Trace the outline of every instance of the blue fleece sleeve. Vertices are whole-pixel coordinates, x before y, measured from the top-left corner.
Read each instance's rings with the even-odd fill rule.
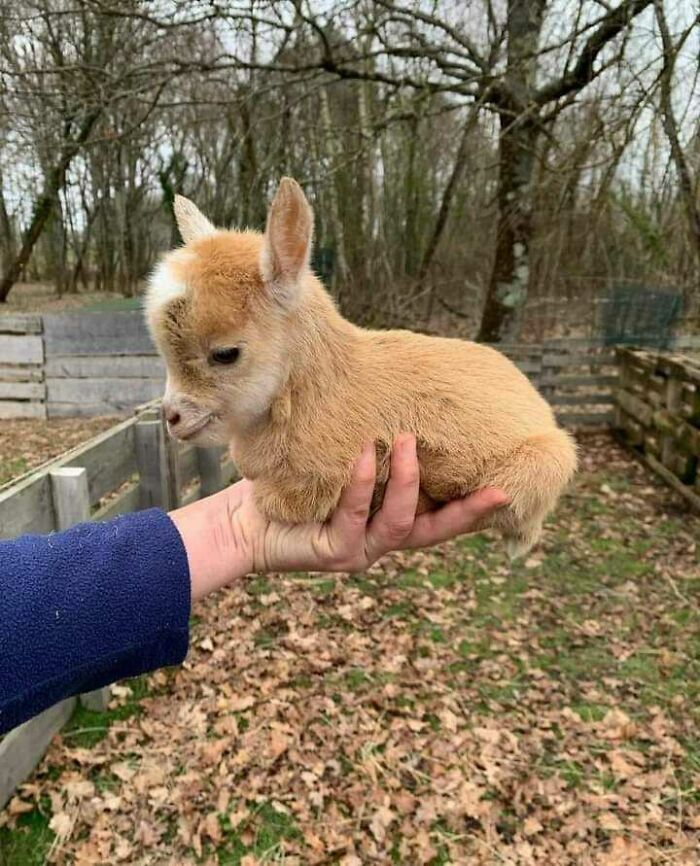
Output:
[[[190,604],[190,582],[186,551],[175,525],[164,512],[154,509],[116,518],[110,522],[81,524],[67,531],[46,536],[26,536],[0,543],[0,734],[7,731],[65,697],[99,688],[116,680],[181,662],[187,653]]]

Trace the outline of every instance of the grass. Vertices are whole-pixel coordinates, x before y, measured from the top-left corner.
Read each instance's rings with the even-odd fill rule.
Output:
[[[127,311],[140,311],[143,307],[143,299],[139,297],[125,298],[127,297],[116,297],[103,300],[99,300],[89,303],[82,307],[82,312],[118,311],[116,312]]]
[[[46,858],[55,838],[55,834],[49,829],[50,809],[35,809],[19,817],[16,828],[11,830],[6,827],[0,827],[0,866],[42,866],[46,862]]]
[[[0,461],[0,486],[11,479],[22,475],[28,470],[29,466],[28,461],[23,457],[7,458]]]
[[[90,748],[102,740],[107,734],[112,725],[141,714],[143,709],[140,701],[151,693],[146,677],[138,677],[127,681],[132,694],[119,706],[101,713],[87,709],[80,704],[76,708],[71,718],[62,731],[62,736],[71,747],[78,748]]]
[[[216,851],[219,866],[238,866],[245,855],[254,855],[260,863],[284,862],[284,850],[282,844],[285,840],[293,840],[300,837],[300,833],[291,816],[285,812],[278,811],[269,801],[261,804],[250,804],[251,812],[256,819],[252,842],[244,841],[244,834],[248,827],[248,821],[244,820],[241,824],[233,828],[227,815],[220,820],[224,836],[223,842],[219,845]]]

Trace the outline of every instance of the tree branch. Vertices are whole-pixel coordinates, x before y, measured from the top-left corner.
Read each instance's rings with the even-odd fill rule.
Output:
[[[596,78],[600,72],[595,70],[594,63],[603,49],[624,30],[631,20],[652,4],[654,0],[624,0],[621,4],[604,16],[599,26],[588,38],[573,68],[557,80],[549,83],[538,90],[534,97],[537,104],[542,106],[566,96],[573,92],[580,90]]]

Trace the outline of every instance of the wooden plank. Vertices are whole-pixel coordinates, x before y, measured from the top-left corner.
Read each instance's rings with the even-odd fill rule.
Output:
[[[610,393],[584,394],[561,394],[555,393],[549,397],[549,402],[553,405],[586,405],[590,406],[597,405],[612,405],[614,401],[613,395]]]
[[[542,351],[542,345],[535,343],[482,343],[486,346],[502,353],[508,356],[519,357],[528,356],[533,357],[541,355]]]
[[[647,428],[651,423],[653,412],[653,408],[638,397],[624,390],[620,389],[616,392],[615,398],[624,411],[631,415],[639,421]]]
[[[670,486],[679,493],[690,503],[694,510],[700,513],[700,495],[696,494],[689,485],[684,484],[676,476],[651,454],[640,454],[640,458],[652,469]]]
[[[0,364],[42,364],[44,360],[44,354],[43,341],[41,336],[0,335]]]
[[[0,381],[20,381],[43,382],[44,376],[42,367],[37,365],[30,366],[26,365],[13,365],[9,366],[0,366]]]
[[[655,429],[669,436],[674,443],[682,450],[696,456],[700,456],[700,430],[693,425],[689,424],[682,418],[665,409],[659,409],[654,414],[652,420]]]
[[[661,452],[661,444],[657,435],[648,431],[645,431],[643,446],[644,453],[660,456]]]
[[[6,315],[4,314],[0,316],[0,333],[39,334],[42,330],[42,320],[40,315],[32,314],[16,314]]]
[[[607,348],[611,348],[604,337],[596,338],[592,337],[578,338],[563,337],[559,338],[551,338],[543,341],[542,345],[543,349],[552,349],[569,351],[574,350],[580,352],[584,350]]]
[[[580,354],[544,353],[542,361],[542,368],[560,368],[586,366],[593,366],[597,367],[606,366],[614,366],[615,362],[615,356],[613,352],[607,352],[596,355],[592,354]]]
[[[20,401],[0,400],[0,418],[47,418],[47,408],[45,402],[28,402]]]
[[[223,452],[223,448],[195,448],[196,454],[198,470],[201,481],[201,496],[207,496],[217,492],[224,487],[224,483],[221,464],[221,459]]]
[[[46,377],[51,378],[77,378],[106,379],[139,378],[165,380],[165,365],[158,355],[107,356],[81,356],[48,358],[45,365]]]
[[[106,403],[86,403],[78,406],[74,403],[66,403],[46,402],[46,417],[51,418],[84,417],[114,416],[122,415],[133,407],[127,407],[118,411],[114,409],[113,405]]]
[[[8,733],[0,743],[0,810],[4,807],[17,787],[27,778],[43,757],[52,738],[70,717],[76,704],[76,698],[70,698],[57,704]]]
[[[44,336],[47,358],[70,355],[156,354],[155,350],[142,313],[138,311],[118,312],[108,312],[82,312],[51,314],[44,314]]]
[[[67,467],[63,466],[50,470],[49,474],[57,529],[65,530],[77,523],[89,520],[90,516],[90,502],[87,470],[83,467]]]
[[[55,529],[55,523],[50,483],[45,471],[38,471],[29,475],[18,483],[0,490],[0,538],[11,538],[28,533],[47,533]]]
[[[87,469],[90,502],[91,506],[96,505],[105,495],[114,491],[133,476],[137,470],[134,446],[134,418],[128,420],[95,437],[88,442],[59,459],[58,466],[81,466]]]
[[[694,349],[700,349],[700,335],[680,335],[672,339],[671,346],[674,350]]]
[[[131,484],[116,496],[111,499],[95,512],[92,519],[96,521],[108,520],[119,515],[132,512],[139,510],[140,500],[139,482]]]
[[[618,383],[618,376],[614,375],[587,374],[577,375],[572,375],[556,373],[553,374],[543,375],[540,381],[540,386],[548,386],[556,388],[584,387],[610,388]]]
[[[609,427],[613,419],[613,412],[587,413],[579,413],[565,412],[556,414],[558,422],[564,426],[575,429],[579,427]]]
[[[49,415],[59,414],[58,409],[67,405],[74,405],[77,410],[87,407],[104,407],[104,414],[111,414],[123,411],[159,397],[163,391],[163,381],[159,379],[137,379],[115,378],[89,379],[47,378],[47,396]]]
[[[179,481],[181,487],[185,487],[193,481],[199,474],[199,468],[197,460],[197,450],[194,446],[185,444],[180,446],[179,465],[180,476]]]
[[[160,420],[139,421],[135,428],[136,460],[140,477],[140,508],[160,507],[167,510],[169,506],[169,494],[168,464],[163,426]]]
[[[643,427],[637,421],[617,407],[617,410],[614,423],[615,428],[622,434],[627,444],[634,447],[643,445],[645,432]]]
[[[183,486],[181,471],[181,450],[183,446],[180,442],[168,434],[165,428],[164,420],[161,417],[160,421],[163,431],[166,459],[168,464],[167,471],[168,493],[167,503],[169,508],[177,508],[180,504],[180,491]],[[189,450],[194,450],[191,445]]]
[[[43,400],[45,396],[45,387],[44,383],[38,382],[4,382],[0,381],[0,400],[12,399],[19,400]]]
[[[90,502],[87,471],[84,467],[60,467],[50,471],[49,475],[51,483],[54,508],[58,530],[65,530],[78,523],[88,521],[90,517]],[[103,687],[81,695],[80,700],[81,704],[92,711],[106,711],[109,699],[109,687]]]

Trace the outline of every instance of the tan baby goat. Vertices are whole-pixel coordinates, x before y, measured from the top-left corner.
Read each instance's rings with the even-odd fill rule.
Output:
[[[507,491],[512,503],[494,516],[492,524],[503,531],[512,555],[522,554],[538,540],[543,520],[576,469],[575,447],[569,436],[557,427],[550,407],[515,366],[498,351],[473,343],[406,332],[363,330],[344,319],[309,266],[314,215],[300,187],[292,179],[283,179],[271,205],[265,233],[217,230],[188,199],[177,197],[174,210],[185,246],[167,254],[153,274],[147,300],[147,314],[154,338],[167,363],[168,380],[164,404],[172,435],[204,445],[228,444],[240,473],[253,480],[258,506],[266,516],[291,522],[325,519],[333,510],[366,441],[378,442],[378,485],[375,498],[379,503],[388,470],[387,454],[396,435],[402,431],[415,433],[421,472],[420,511],[487,486]]]

